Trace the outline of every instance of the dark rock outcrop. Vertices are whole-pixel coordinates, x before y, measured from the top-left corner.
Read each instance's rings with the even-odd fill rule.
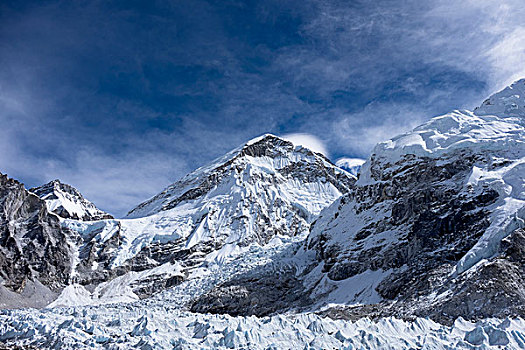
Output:
[[[71,248],[68,242],[68,238],[71,233],[60,226],[59,218],[47,211],[45,203],[37,196],[27,191],[22,184],[0,173],[0,274],[3,286],[9,290],[21,294],[29,280],[36,280],[53,291],[59,291],[68,283],[71,272]]]

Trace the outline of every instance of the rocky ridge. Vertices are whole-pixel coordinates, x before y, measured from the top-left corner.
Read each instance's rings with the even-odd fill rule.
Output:
[[[100,210],[91,202],[84,198],[82,194],[76,189],[73,186],[60,182],[60,180],[53,180],[46,184],[38,187],[31,188],[29,191],[35,194],[45,201],[48,210],[58,215],[63,218],[90,221],[106,219],[113,219],[113,216]]]
[[[69,282],[72,270],[72,257],[71,237],[73,233],[61,226],[59,218],[55,215],[48,212],[44,201],[24,188],[23,184],[0,173],[0,305],[4,307],[29,306],[43,306],[50,302]]]
[[[371,304],[347,308],[347,317],[364,314],[380,316],[414,317],[423,315],[448,324],[460,316],[473,319],[488,317],[523,316],[525,311],[525,296],[523,286],[523,266],[519,263],[525,215],[525,84],[524,79],[487,99],[475,112],[457,111],[435,118],[410,132],[378,145],[364,166],[355,187],[324,212],[314,226],[305,246],[305,252],[314,252],[317,261],[305,269],[306,279],[312,289],[312,295],[329,295],[337,288],[338,281],[344,281],[345,285],[361,282],[354,295],[346,295],[344,304]],[[378,278],[362,282],[362,276],[375,273]],[[362,295],[368,292],[370,297],[362,299]]]

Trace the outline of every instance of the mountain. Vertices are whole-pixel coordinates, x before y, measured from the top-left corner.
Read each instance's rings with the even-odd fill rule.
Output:
[[[524,266],[525,223],[525,108],[524,79],[490,97],[476,112],[456,111],[437,117],[407,133],[377,145],[361,169],[358,180],[350,190],[322,212],[311,228],[311,232],[301,248],[294,249],[288,257],[282,259],[287,265],[275,263],[269,269],[254,271],[230,279],[193,301],[191,310],[198,312],[261,316],[290,309],[323,310],[324,315],[354,319],[393,316],[401,318],[430,317],[438,322],[450,324],[459,316],[471,319],[525,315],[525,270]]]
[[[154,197],[131,210],[126,218],[119,220],[107,220],[90,223],[67,219],[62,224],[80,236],[74,273],[74,285],[68,288],[54,305],[64,305],[76,298],[86,300],[85,295],[91,295],[98,303],[102,300],[131,300],[143,298],[179,283],[199,268],[222,263],[255,245],[264,246],[279,237],[304,237],[309,231],[310,225],[321,211],[344,193],[349,191],[356,180],[352,175],[334,165],[322,155],[272,135],[268,134],[252,140],[206,166],[198,169],[179,180]]]
[[[437,117],[407,133],[377,145],[362,169],[354,188],[322,213],[306,241],[304,254],[315,253],[314,263],[305,272],[306,286],[317,299],[325,297],[327,301],[353,305],[345,309],[348,317],[394,315],[400,317],[429,316],[441,322],[451,322],[458,317],[473,318],[525,315],[525,271],[524,267],[525,217],[525,80],[521,80],[492,96],[473,112],[457,111]]]
[[[365,159],[355,158],[341,158],[336,161],[336,165],[352,174],[352,175],[357,176],[362,166],[365,162],[366,161]]]
[[[79,191],[70,185],[62,183],[57,179],[38,187],[31,188],[29,191],[34,193],[42,199],[44,200],[49,210],[63,218],[67,218],[88,221],[107,219],[113,219],[111,215],[100,210],[92,203],[83,197]]]
[[[0,173],[0,307],[45,306],[63,289],[68,282],[71,275],[72,264],[71,257],[72,250],[70,238],[71,233],[68,229],[61,227],[59,218],[53,214],[48,213],[45,202],[35,195],[26,190],[22,184]]]
[[[127,218],[143,217],[174,208],[184,202],[197,201],[223,195],[225,189],[234,192],[241,191],[241,200],[257,202],[257,196],[275,196],[275,193],[267,193],[266,188],[259,185],[261,179],[263,184],[270,181],[272,188],[288,194],[287,201],[307,217],[317,213],[326,205],[327,201],[332,201],[335,192],[341,193],[348,191],[355,179],[345,172],[338,169],[320,153],[315,153],[301,146],[295,146],[290,142],[270,134],[265,134],[232,151],[208,165],[198,169],[168,187],[157,195],[128,212]],[[308,186],[319,186],[316,190],[318,194],[312,195],[313,189],[307,189]],[[306,195],[312,197],[307,200],[302,196]],[[324,175],[326,179],[320,180]],[[268,202],[272,200],[265,198]]]
[[[1,298],[14,305],[20,289],[34,282],[24,300],[36,297],[47,301],[59,295],[48,307],[69,306],[43,310],[0,310],[0,343],[37,347],[162,348],[357,348],[380,349],[431,348],[435,349],[524,348],[525,281],[525,80],[521,80],[489,98],[473,111],[459,110],[434,118],[411,131],[378,144],[360,170],[358,179],[328,161],[324,156],[271,135],[262,135],[176,182],[129,212],[128,218],[91,221],[61,218],[48,212],[45,202],[8,177],[0,177],[0,239]]]

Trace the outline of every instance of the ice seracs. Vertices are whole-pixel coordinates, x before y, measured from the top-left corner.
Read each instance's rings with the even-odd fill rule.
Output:
[[[164,304],[138,303],[124,307],[116,305],[93,307],[60,308],[52,310],[30,310],[4,311],[0,313],[0,337],[7,347],[15,345],[43,349],[51,348],[70,349],[86,348],[107,349],[224,349],[366,349],[374,350],[437,349],[520,349],[524,348],[525,324],[524,319],[489,319],[473,323],[459,318],[453,325],[446,326],[421,317],[412,321],[389,318],[373,321],[365,317],[357,321],[335,320],[313,313],[278,315],[263,318],[222,315],[211,315],[197,314],[179,310],[166,300]]]

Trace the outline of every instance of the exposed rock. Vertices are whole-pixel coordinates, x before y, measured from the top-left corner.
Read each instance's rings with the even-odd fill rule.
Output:
[[[22,184],[0,173],[0,273],[2,285],[9,290],[21,294],[29,281],[37,281],[52,291],[58,291],[68,283],[71,272],[71,248],[68,242],[71,233],[66,229],[61,227],[59,218],[53,214],[48,213],[45,203],[37,196],[27,191]]]
[[[193,302],[190,309],[194,312],[217,314],[227,314],[235,316],[241,315],[245,316],[254,315],[262,317],[293,308],[304,307],[312,303],[304,289],[301,281],[297,278],[295,269],[289,267],[279,269],[275,268],[259,273],[253,272],[244,276],[237,277],[213,289]]]
[[[34,193],[46,202],[49,211],[53,212],[63,218],[74,219],[88,221],[107,219],[113,219],[111,215],[100,210],[92,203],[83,197],[83,195],[75,188],[67,184],[62,183],[58,180],[54,180],[46,184],[38,187],[32,188],[29,191]]]
[[[490,317],[525,316],[525,292],[523,285],[524,238],[521,228],[525,221],[525,200],[524,194],[525,123],[522,117],[525,110],[524,81],[519,81],[489,99],[476,112],[458,111],[435,118],[410,132],[379,144],[363,168],[354,188],[324,211],[313,227],[305,246],[305,252],[315,252],[317,262],[304,269],[305,288],[312,288],[312,294],[328,303],[335,290],[356,281],[355,291],[338,301],[349,306],[326,311],[327,315],[355,319],[363,316],[376,317],[392,316],[413,319],[418,316],[429,317],[443,323],[450,323],[459,316],[471,319]],[[362,299],[359,290],[374,290],[369,299]],[[371,272],[377,272],[371,280],[362,279]]]

